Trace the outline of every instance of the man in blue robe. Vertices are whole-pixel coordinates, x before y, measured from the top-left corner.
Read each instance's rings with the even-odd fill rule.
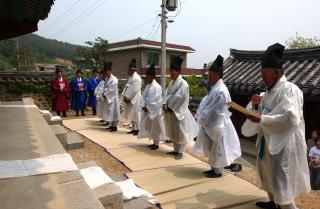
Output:
[[[101,80],[98,73],[97,68],[94,68],[91,75],[88,80],[88,93],[89,95],[88,102],[87,106],[92,108],[93,114],[94,115],[96,115],[96,109],[97,103],[96,96],[94,94],[96,88]]]
[[[79,68],[76,72],[75,76],[70,82],[71,93],[72,97],[71,104],[71,109],[76,111],[76,116],[79,116],[79,110],[81,110],[81,115],[84,116],[85,116],[84,111],[86,104],[86,95],[87,87],[86,83],[82,77],[82,73],[80,69]]]

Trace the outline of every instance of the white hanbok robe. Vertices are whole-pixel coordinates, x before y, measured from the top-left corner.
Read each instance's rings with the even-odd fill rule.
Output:
[[[147,85],[144,90],[140,102],[140,108],[146,107],[149,111],[147,112],[142,111],[141,115],[140,130],[139,128],[138,138],[148,138],[152,139],[156,141],[163,141],[167,139],[165,132],[165,128],[163,119],[162,108],[163,103],[162,96],[162,90],[161,86],[157,83],[155,79],[151,83]]]
[[[95,90],[94,95],[96,96],[97,104],[96,111],[97,109],[97,116],[102,119],[103,112],[104,106],[104,102],[105,100],[103,94],[104,89],[104,85],[105,81],[103,80],[101,80]]]
[[[209,156],[209,164],[214,168],[222,168],[231,164],[233,161],[241,156],[241,151],[239,139],[230,117],[232,113],[228,111],[228,107],[225,102],[231,102],[231,98],[228,89],[221,78],[212,88],[207,97],[203,98],[198,108],[196,116],[200,129],[195,145],[193,148],[194,151],[204,154],[205,156]]]
[[[167,137],[171,139],[174,143],[179,144],[189,144],[194,145],[194,138],[197,137],[199,129],[197,123],[188,108],[189,100],[189,87],[187,82],[183,79],[181,75],[174,81],[170,82],[167,89],[163,100],[163,104],[167,104],[169,108],[173,111],[172,113],[168,112],[167,113],[163,112],[166,132]]]
[[[310,192],[310,185],[309,172],[307,160],[307,149],[305,141],[305,125],[303,115],[303,93],[297,86],[292,83],[287,81],[286,77],[282,76],[275,86],[270,91],[266,91],[262,98],[262,114],[257,131],[258,135],[257,142],[258,149],[257,168],[258,180],[264,190],[273,195],[275,204],[284,205],[289,204],[294,202],[295,197],[306,194]],[[263,148],[263,141],[265,141],[263,158],[260,159],[259,151]]]
[[[120,117],[120,104],[118,94],[118,79],[113,75],[112,75],[105,81],[104,86],[104,88],[103,93],[105,101],[105,105],[103,111],[102,119],[109,122],[118,121],[119,121]]]
[[[123,115],[125,119],[129,122],[133,121],[135,122],[139,122],[140,120],[140,108],[139,104],[141,96],[141,82],[142,84],[141,78],[135,71],[132,76],[130,76],[126,85],[123,91],[122,96],[125,97],[131,101],[129,103],[125,103]]]

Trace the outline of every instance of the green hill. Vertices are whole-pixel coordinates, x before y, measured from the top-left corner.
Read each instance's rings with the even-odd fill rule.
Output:
[[[59,58],[71,60],[77,56],[76,50],[81,46],[55,40],[45,38],[35,34],[27,34],[19,37],[19,45],[20,65],[24,65],[29,66],[35,63],[45,63],[45,59],[47,63],[54,63],[55,58]],[[18,64],[17,59],[17,38],[14,38],[0,41],[0,68],[7,69],[16,68]]]

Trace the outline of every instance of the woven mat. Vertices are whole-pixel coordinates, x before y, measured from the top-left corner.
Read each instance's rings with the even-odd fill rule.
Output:
[[[79,130],[90,129],[101,129],[101,130],[105,129],[105,126],[101,126],[103,125],[98,121],[101,119],[95,118],[84,118],[80,119],[74,119],[64,120],[62,121],[64,126],[71,130],[75,131]]]
[[[138,146],[146,146],[152,142],[147,139],[137,139],[137,137],[127,133],[128,130],[123,128],[118,128],[118,132],[110,132],[106,130],[97,129],[79,130],[77,132],[87,138],[103,147],[107,149],[121,148],[125,147]]]
[[[198,164],[203,162],[185,153],[182,160],[175,160],[173,156],[165,154],[167,152],[172,151],[172,148],[165,145],[160,145],[160,149],[155,151],[151,150],[146,147],[139,146],[108,150],[108,152],[120,161],[124,163],[127,167],[133,171],[137,171],[157,168],[174,166],[192,164]]]
[[[209,166],[202,164],[196,164],[194,165],[188,165],[162,168],[129,173],[126,175],[133,179],[138,186],[152,193],[161,204],[163,208],[173,209],[176,208],[192,209],[209,208],[240,208],[240,206],[245,209],[255,208],[255,201],[266,198],[266,194],[255,186],[244,180],[227,173],[222,178],[214,179],[207,179],[202,172],[209,169]]]

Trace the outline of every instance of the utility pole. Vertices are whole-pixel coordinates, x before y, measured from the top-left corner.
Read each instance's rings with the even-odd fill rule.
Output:
[[[165,94],[166,76],[166,30],[167,26],[166,7],[166,0],[162,0],[162,6],[161,4],[162,9],[161,18],[161,84],[163,96]]]

